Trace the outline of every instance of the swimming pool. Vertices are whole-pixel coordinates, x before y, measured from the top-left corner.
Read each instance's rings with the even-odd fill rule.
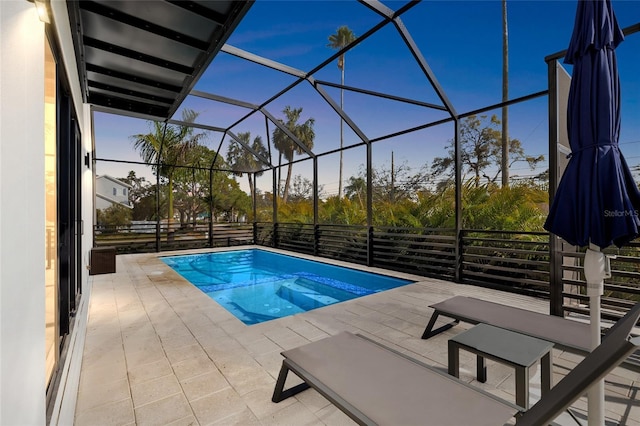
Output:
[[[258,249],[249,249],[223,252],[165,257],[160,259],[195,286],[215,300],[244,323],[250,325],[288,316],[412,283],[412,281],[307,260]]]

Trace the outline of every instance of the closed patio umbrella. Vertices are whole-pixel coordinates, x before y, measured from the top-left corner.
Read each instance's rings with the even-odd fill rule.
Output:
[[[571,152],[569,162],[557,189],[545,226],[547,230],[573,245],[588,247],[584,262],[585,275],[590,303],[592,338],[593,348],[600,343],[600,297],[603,293],[603,281],[607,276],[608,260],[600,250],[612,245],[621,246],[637,237],[640,231],[638,212],[640,208],[640,192],[619,149],[618,142],[620,127],[620,91],[615,48],[625,39],[614,14],[610,0],[578,1],[574,30],[564,61],[573,66],[567,113],[568,133]],[[589,425],[604,425],[604,385],[600,382],[589,394]]]

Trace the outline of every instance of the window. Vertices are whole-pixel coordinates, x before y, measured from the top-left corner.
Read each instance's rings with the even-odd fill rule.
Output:
[[[123,188],[123,196],[127,196],[127,189],[125,188]]]
[[[113,189],[112,193],[113,191],[113,196],[116,196],[117,194],[117,190],[114,186]]]

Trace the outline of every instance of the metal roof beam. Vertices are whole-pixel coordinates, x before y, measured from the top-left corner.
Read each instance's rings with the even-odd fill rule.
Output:
[[[101,3],[85,0],[79,3],[81,9],[106,17],[157,35],[174,41],[194,48],[206,52],[209,48],[209,42],[200,40],[190,36],[167,28],[135,16],[133,16],[105,5],[104,3]]]
[[[201,58],[195,64],[195,72],[186,79],[183,89],[178,96],[175,103],[169,112],[169,117],[174,114],[205,71],[214,58],[221,49],[221,45],[225,42],[249,9],[254,1],[234,1],[226,19],[225,24],[219,27],[209,42]]]
[[[399,17],[396,17],[392,20],[395,26],[416,61],[450,114],[457,117],[457,113],[453,105],[446,95],[444,90],[438,81],[411,35]]]
[[[270,167],[270,168],[273,167],[269,159],[266,158],[261,155],[248,145],[237,137],[233,132],[229,131],[225,132],[233,139],[242,146],[250,152],[259,160],[263,163]]]
[[[242,141],[232,132],[226,129],[218,127],[190,122],[187,122],[179,120],[167,120],[167,123],[170,124],[190,127],[213,131],[222,133],[227,134],[246,149],[249,151],[259,160],[270,167],[273,167],[269,159],[265,158],[254,150],[249,146]],[[221,146],[224,139],[224,136],[221,142]],[[216,157],[218,152],[220,148],[216,152]]]
[[[205,7],[194,1],[180,0],[166,0],[167,2],[184,9],[192,12],[197,15],[202,16],[214,22],[219,25],[224,25],[226,21],[226,17],[222,14],[206,7]]]
[[[117,93],[134,97],[140,98],[159,103],[166,104],[167,108],[171,106],[174,100],[171,98],[167,98],[133,90],[127,89],[117,86],[112,85],[90,80],[87,85],[92,88],[99,89],[110,92]]]
[[[194,68],[146,54],[109,43],[87,36],[83,36],[83,41],[84,45],[90,47],[115,54],[147,63],[188,75],[190,75],[194,72]]]
[[[106,108],[138,113],[155,117],[163,117],[167,114],[168,108],[167,106],[161,106],[149,103],[126,99],[121,97],[116,97],[94,92],[90,94],[89,101],[97,106],[102,106]]]
[[[327,93],[323,88],[317,85],[315,81],[316,80],[311,77],[306,78],[309,82],[322,97],[334,110],[341,118],[363,142],[369,143],[369,139],[351,119],[344,111]]]
[[[226,133],[227,129],[221,128],[219,127],[202,124],[192,122],[188,122],[180,120],[175,120],[172,119],[165,121],[169,124],[177,125],[196,128],[218,132]]]
[[[372,91],[351,86],[334,83],[326,81],[316,80],[315,79],[315,83],[320,85],[333,87],[364,94],[374,96],[405,103],[412,104],[429,108],[447,111],[447,108],[443,106],[411,99],[383,93],[379,92]]]
[[[301,149],[308,155],[313,159],[316,155],[304,144],[285,126],[283,125],[281,121],[277,119],[269,112],[264,108],[260,108],[260,111],[273,122],[275,126],[276,126],[282,131]]]
[[[201,91],[196,90],[192,90],[189,95],[191,95],[215,101],[232,105],[254,110],[254,111],[259,109],[258,105],[247,102],[234,99]]]
[[[165,90],[176,93],[179,93],[182,89],[181,87],[141,77],[131,74],[119,71],[115,71],[111,69],[88,63],[87,62],[86,67],[87,72],[92,72],[117,78],[124,80],[128,82],[133,82],[151,87]]]
[[[232,55],[267,67],[300,78],[306,78],[306,73],[302,71],[266,58],[260,56],[243,50],[225,43],[221,49],[221,51]]]
[[[417,0],[412,1],[406,4],[395,12],[377,0],[358,0],[363,4],[393,23],[416,61],[443,103],[447,111],[453,116],[457,115],[455,109],[442,88],[414,40],[400,18],[401,15],[421,1]]]

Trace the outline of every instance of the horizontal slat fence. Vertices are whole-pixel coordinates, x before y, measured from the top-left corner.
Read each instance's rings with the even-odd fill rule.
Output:
[[[317,255],[319,256],[365,265],[367,264],[367,228],[362,226],[336,225],[326,225],[317,225],[316,231],[317,237]]]
[[[454,281],[458,271],[460,282],[550,298],[550,271],[549,234],[544,232],[527,232],[472,230],[462,230],[457,238],[454,229],[401,228],[397,227],[372,227],[347,225],[257,222],[253,224],[214,224],[210,237],[208,224],[198,224],[187,227],[160,225],[160,250],[172,250],[254,244],[419,275]],[[604,251],[611,256],[612,278],[605,280],[605,293],[602,299],[603,318],[615,319],[640,300],[640,241],[635,241],[620,249],[608,249]],[[562,265],[563,307],[566,312],[588,314],[588,302],[582,264],[585,250],[565,245],[562,254]],[[119,253],[156,252],[156,224],[145,224],[126,227],[95,227],[95,241],[97,246],[115,246]]]
[[[314,254],[314,228],[312,224],[288,223],[278,223],[276,228],[277,247],[283,249],[301,253],[310,254]]]
[[[549,235],[544,232],[530,232],[526,233],[503,231],[465,230],[461,232],[462,264],[461,277],[463,282],[509,289],[516,289],[522,292],[548,297],[549,293]]]
[[[109,246],[115,247],[118,253],[133,253],[152,252],[156,250],[156,225],[144,224],[136,224],[128,226],[113,226],[103,225],[95,226],[94,231],[94,245],[98,247]],[[161,238],[167,239],[167,227],[165,226],[161,231]]]
[[[635,304],[640,302],[640,240],[636,240],[619,249],[614,247],[603,250],[606,255],[610,256],[611,278],[605,279],[604,284],[604,293],[601,299],[602,318],[615,320]],[[588,297],[586,293],[587,284],[584,276],[583,265],[585,249],[576,249],[571,246],[565,246],[562,252],[563,263],[562,268],[563,297],[565,301],[564,311],[588,314]]]
[[[373,231],[373,266],[421,275],[450,279],[454,277],[456,263],[455,259],[456,239],[454,230],[439,229],[406,228],[392,227],[375,227]]]
[[[185,226],[176,223],[170,225],[160,224],[159,243],[161,251],[203,248],[209,247],[232,246],[242,244],[253,244],[253,226],[249,224],[213,224],[213,232],[209,236],[209,224],[200,224]],[[129,226],[97,226],[94,232],[94,241],[96,246],[114,246],[118,253],[139,253],[156,251],[157,237],[157,224],[151,223],[149,224],[133,224]]]

